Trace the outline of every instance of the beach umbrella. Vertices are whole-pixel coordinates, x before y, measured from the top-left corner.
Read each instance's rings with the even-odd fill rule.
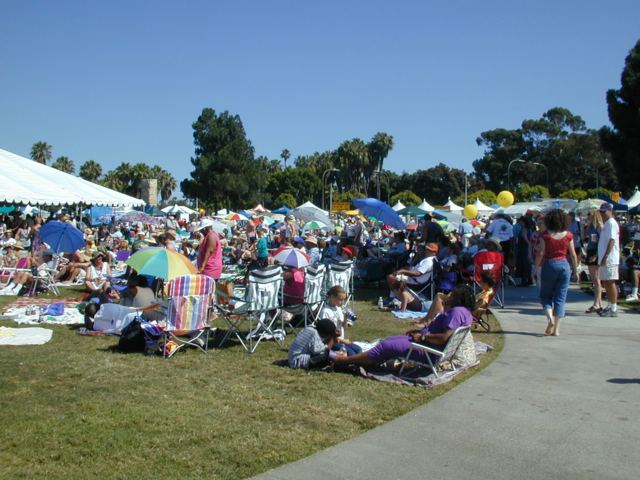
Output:
[[[575,209],[576,213],[586,213],[592,209],[597,209],[606,201],[598,199],[587,199],[579,202]]]
[[[387,204],[379,200],[372,198],[366,198],[364,199],[354,199],[352,202],[357,209],[364,215],[376,217],[377,220],[381,221],[385,224],[397,229],[405,229],[405,224],[398,214]]]
[[[148,275],[166,280],[170,280],[175,277],[183,275],[198,274],[197,269],[193,263],[185,256],[174,251],[159,247],[149,247],[138,251],[129,258],[125,263],[142,275]]]
[[[309,265],[310,257],[305,253],[301,250],[293,247],[282,247],[274,252],[273,256],[274,260],[284,265],[292,267],[299,268],[305,267]]]
[[[309,207],[298,207],[290,212],[294,217],[304,224],[314,220],[323,223],[329,227],[330,230],[334,228],[333,224],[328,216],[321,210],[317,208]]]
[[[225,219],[229,220],[240,221],[245,221],[249,220],[249,218],[242,214],[233,212],[225,216]]]
[[[327,225],[322,222],[316,221],[317,220],[313,220],[309,222],[308,222],[303,226],[302,231],[307,231],[324,230],[328,230],[329,228]]]
[[[40,229],[40,241],[47,243],[54,252],[58,253],[62,252],[71,253],[76,251],[84,246],[85,242],[83,233],[71,224],[66,222],[55,221],[51,221],[44,224]]]

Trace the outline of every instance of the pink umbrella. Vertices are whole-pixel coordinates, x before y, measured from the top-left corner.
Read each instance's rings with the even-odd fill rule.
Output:
[[[282,247],[274,252],[273,256],[274,260],[284,265],[296,268],[301,268],[309,265],[310,257],[305,253],[299,249],[292,247]]]

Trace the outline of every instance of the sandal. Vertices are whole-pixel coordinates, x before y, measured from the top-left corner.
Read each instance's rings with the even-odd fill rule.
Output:
[[[592,305],[586,311],[585,309],[585,313],[597,313],[599,309]]]

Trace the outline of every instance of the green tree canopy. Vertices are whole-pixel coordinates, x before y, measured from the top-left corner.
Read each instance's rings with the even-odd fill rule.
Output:
[[[579,189],[572,189],[563,192],[559,194],[559,198],[568,199],[572,199],[580,201],[586,199],[587,197],[587,193],[585,190]]]
[[[544,186],[540,185],[535,185],[531,186],[525,183],[520,183],[516,189],[515,196],[515,202],[525,202],[537,200],[550,197],[548,189]]]
[[[93,160],[88,160],[80,166],[79,172],[79,176],[84,179],[93,182],[97,182],[102,175],[102,166],[97,162]]]
[[[476,177],[484,182],[487,188],[496,191],[507,189],[507,174],[509,169],[511,176],[511,190],[521,183],[547,185],[547,176],[551,194],[573,188],[585,189],[594,186],[598,183],[612,187],[616,181],[615,171],[605,160],[605,154],[600,145],[598,133],[586,127],[585,123],[580,116],[575,115],[565,108],[555,107],[544,113],[540,119],[523,121],[520,129],[513,130],[497,129],[483,132],[477,140],[477,144],[485,148],[484,156],[473,163]],[[524,161],[511,163],[514,159]]]
[[[211,204],[216,208],[241,208],[259,199],[259,192],[256,187],[259,183],[259,176],[263,174],[258,163],[254,158],[254,149],[248,139],[240,117],[225,111],[218,115],[212,108],[205,108],[193,125],[194,132],[195,156],[190,160],[194,168],[189,177],[181,182],[181,189],[188,198],[197,198]]]
[[[308,200],[315,200],[321,194],[322,186],[320,179],[311,168],[296,167],[288,168],[281,172],[276,172],[268,177],[267,191],[273,199],[286,192],[296,198],[296,203],[301,204]]]
[[[42,164],[46,164],[52,157],[52,146],[46,142],[40,141],[33,144],[31,150],[30,157],[35,161]]]
[[[640,184],[640,41],[639,39],[626,58],[621,77],[621,87],[616,90],[608,90],[606,96],[609,117],[614,129],[606,126],[599,131],[603,147],[611,156],[611,160],[617,172],[620,186],[627,192],[632,191],[633,187]]]
[[[65,156],[61,156],[56,159],[52,165],[52,167],[57,169],[66,173],[73,174],[75,173],[75,166],[74,162]]]
[[[408,190],[406,190],[393,195],[390,199],[391,205],[395,204],[399,201],[406,206],[415,206],[419,205],[422,201],[421,197],[420,197],[413,192]]]
[[[289,193],[280,193],[275,199],[272,206],[275,208],[285,205],[290,208],[294,208],[298,206],[297,200],[294,196]]]
[[[474,191],[469,191],[467,194],[467,203],[472,204],[478,199],[483,203],[488,206],[496,204],[497,200],[497,195],[493,191],[485,189]],[[464,206],[464,195],[459,195],[453,199],[454,203],[459,205]]]

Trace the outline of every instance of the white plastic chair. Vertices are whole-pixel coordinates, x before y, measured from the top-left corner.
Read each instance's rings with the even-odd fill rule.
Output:
[[[439,376],[438,371],[438,367],[442,362],[449,361],[454,357],[466,336],[470,332],[471,326],[464,326],[456,329],[447,342],[443,350],[438,350],[432,347],[418,343],[412,342],[411,346],[406,355],[402,360],[402,366],[399,372],[399,376],[401,376],[407,363],[409,362],[430,368],[437,378]],[[426,352],[426,358],[428,363],[411,359],[410,357],[414,350],[420,350]],[[438,357],[435,362],[431,359],[431,355]],[[456,368],[452,361],[453,372]]]

